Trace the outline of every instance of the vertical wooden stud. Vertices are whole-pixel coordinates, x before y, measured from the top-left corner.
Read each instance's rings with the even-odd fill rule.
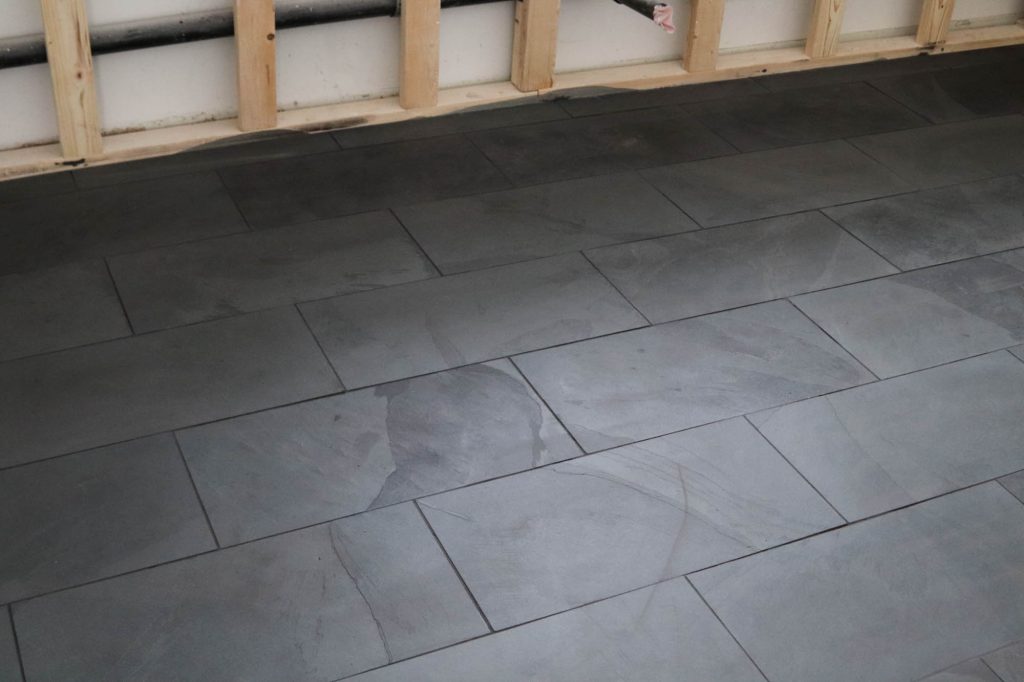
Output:
[[[945,42],[948,35],[954,7],[954,0],[924,0],[916,39],[919,44],[925,46],[941,45]]]
[[[511,80],[516,89],[526,92],[539,90],[552,87],[556,56],[560,0],[516,0]]]
[[[712,71],[716,68],[722,25],[724,16],[725,0],[691,0],[689,26],[684,57],[684,68],[691,72]]]
[[[815,0],[811,21],[806,44],[806,54],[812,58],[820,58],[830,56],[834,54],[838,46],[846,0]]]
[[[275,15],[273,0],[235,0],[234,15],[239,105],[239,128],[244,131],[251,131],[275,128],[277,123],[276,60],[275,40],[276,36]]]
[[[45,41],[58,122],[59,136],[64,158],[70,160],[95,158],[103,153],[89,33],[84,0],[40,0],[45,33]]]
[[[439,72],[440,22],[440,0],[400,0],[401,39],[400,104],[405,108],[434,107],[437,103]]]

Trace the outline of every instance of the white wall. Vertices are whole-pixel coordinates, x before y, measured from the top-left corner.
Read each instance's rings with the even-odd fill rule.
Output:
[[[99,56],[95,60],[99,101],[104,129],[110,131],[159,126],[234,116],[236,108],[233,43],[230,38]],[[278,32],[278,103],[285,109],[356,99],[393,95],[398,87],[398,19],[376,18]],[[608,0],[563,0],[556,71],[563,72],[621,64],[672,59],[682,52],[684,30],[667,36],[642,17]],[[513,1],[444,10],[442,15],[441,82],[443,87],[506,80],[510,71]],[[0,149],[53,141],[57,133],[46,65],[0,70],[0,98],[5,116],[0,127]],[[804,37],[812,0],[727,0],[721,47],[732,50],[754,45],[796,43]],[[233,0],[86,0],[91,24],[99,25],[230,7]],[[916,24],[921,0],[848,0],[843,34],[908,31]],[[42,32],[38,0],[0,0],[0,38]],[[1024,0],[958,0],[954,19],[984,22],[986,18],[1024,15]],[[689,8],[685,0],[668,0],[676,5],[676,25],[685,27]]]

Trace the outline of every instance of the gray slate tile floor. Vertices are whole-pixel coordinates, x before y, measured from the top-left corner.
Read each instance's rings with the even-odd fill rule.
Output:
[[[1024,682],[1024,118],[1019,107],[1021,48],[925,57],[638,93],[602,91],[391,126],[263,137],[157,159],[0,183],[0,681],[25,681],[257,681],[740,682]]]

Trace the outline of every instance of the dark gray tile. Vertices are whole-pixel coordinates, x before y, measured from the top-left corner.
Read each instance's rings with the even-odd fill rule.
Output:
[[[628,680],[659,682],[697,681],[764,682],[763,678],[683,578],[677,579],[434,653],[352,678],[352,682],[452,682],[458,680],[487,680],[491,682],[536,682],[542,680],[565,682],[621,682]]]
[[[934,122],[946,122],[990,115],[1017,113],[1024,111],[1024,60],[1017,60],[884,78],[871,81],[874,86]]]
[[[998,676],[1002,682],[1024,682],[1024,642],[1019,642],[986,655],[982,658]]]
[[[1011,352],[1022,360],[1024,360],[1024,345],[1020,346],[1010,349]]]
[[[857,138],[850,141],[892,170],[903,179],[919,187],[932,187],[983,179],[1024,170],[1024,156],[1018,152],[1024,147],[1024,116],[1013,115],[929,127]]]
[[[566,112],[556,104],[535,102],[530,104],[516,105],[428,118],[422,118],[393,124],[366,126],[335,131],[331,134],[344,149],[407,140],[418,139],[555,120],[568,118]]]
[[[178,433],[181,445],[220,542],[233,543],[435,493],[576,456],[582,453],[508,361],[467,367],[203,426]]]
[[[1002,682],[981,659],[972,659],[970,660],[924,678],[919,682]]]
[[[833,141],[682,164],[643,171],[643,175],[703,226],[717,226],[884,196],[912,188],[883,167],[843,141]]]
[[[1023,503],[1024,503],[1024,472],[1020,472],[1013,475],[1000,479],[1000,483]]]
[[[70,172],[56,172],[24,178],[5,180],[0,178],[0,203],[5,203],[41,195],[46,196],[75,191],[76,185]]]
[[[926,120],[863,82],[755,95],[691,105],[685,108],[703,123],[742,151],[754,151],[928,125]]]
[[[17,604],[14,615],[27,675],[34,682],[81,680],[185,681],[192,680],[304,680],[325,682],[483,634],[488,630],[418,513],[409,503],[213,553]]]
[[[90,188],[193,172],[209,170],[247,163],[335,151],[339,148],[328,134],[308,134],[289,131],[255,140],[243,142],[231,139],[180,153],[131,162],[105,165],[73,171],[79,187]]]
[[[19,660],[13,634],[10,623],[10,616],[7,607],[1,607],[0,612],[0,679],[12,682],[21,682],[22,679]]]
[[[860,365],[787,302],[782,301],[676,322],[518,356],[514,361],[586,451],[607,448],[857,385],[874,379]]]
[[[769,679],[800,682],[916,679],[1024,636],[1024,507],[995,483],[988,483],[689,576],[691,581]]]
[[[610,114],[475,133],[470,136],[478,147],[516,184],[537,184],[548,181],[603,174],[630,169],[731,154],[735,149],[690,116],[673,106],[655,109]]]
[[[847,519],[862,518],[1024,469],[1024,420],[1024,365],[1007,354],[1000,352],[844,391],[752,415],[751,421]]]
[[[699,229],[697,225],[662,195],[633,172],[546,184],[396,209],[398,216],[435,263],[445,273],[461,272],[599,246]]]
[[[72,193],[34,198],[0,206],[0,274],[30,270],[92,257],[111,255],[151,247],[246,231],[247,227],[217,176],[211,173],[190,175]]]
[[[239,166],[221,170],[220,174],[250,224],[260,228],[310,221],[413,203],[496,190],[508,187],[508,183],[493,166],[468,140],[461,136],[410,141],[380,146]]]
[[[769,219],[752,223],[597,249],[587,253],[588,257],[649,320],[658,323],[751,304],[894,273],[896,269],[819,213],[814,212]]]
[[[0,429],[4,434],[4,448],[0,454],[0,467],[23,463],[323,395],[340,390],[340,386],[295,309],[281,309],[9,362],[0,365]]]
[[[491,623],[497,628],[507,627],[722,562],[839,525],[844,522],[744,419],[734,419],[431,497],[419,503],[435,532]]]
[[[920,192],[827,209],[827,214],[900,268],[912,269],[1024,246],[1024,179],[1014,176]]]
[[[0,472],[0,496],[7,510],[0,518],[0,545],[5,548],[0,560],[0,602],[10,602],[214,549],[215,545],[187,471],[171,435],[162,435]]]
[[[586,116],[670,105],[706,101],[762,93],[766,90],[757,79],[741,79],[728,81],[687,85],[675,87],[645,90],[626,91],[603,88],[590,89],[584,93],[570,93],[569,98],[563,100],[564,93],[558,93],[560,106],[574,117]]]
[[[647,323],[579,253],[410,284],[301,305],[301,311],[348,388],[366,386],[638,327]]]
[[[390,213],[380,212],[322,221],[292,227],[243,234],[111,258],[110,267],[136,331],[148,331],[287,304],[365,290],[436,276],[436,271]]]
[[[131,333],[106,267],[102,261],[94,260],[23,274],[14,274],[0,277],[0,333],[0,361],[126,336]]]
[[[1006,253],[961,261],[793,298],[794,302],[841,344],[879,376],[892,376],[1015,345],[1024,340],[1024,249]]]

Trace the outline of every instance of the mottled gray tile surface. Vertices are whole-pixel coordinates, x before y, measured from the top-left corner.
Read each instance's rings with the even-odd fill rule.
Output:
[[[886,169],[842,140],[681,164],[643,171],[643,175],[703,226],[717,226],[873,198],[908,190],[909,186]]]
[[[1024,147],[1024,116],[1013,115],[868,136],[851,140],[854,144],[895,172],[900,178],[920,187],[933,187],[988,178],[1024,170],[1024,156],[1018,152]]]
[[[303,301],[366,290],[436,276],[436,271],[390,213],[378,212],[278,229],[267,230],[111,258],[110,267],[136,331],[149,331]]]
[[[364,126],[336,131],[331,134],[343,148],[350,148],[483,130],[555,120],[568,118],[566,112],[555,103],[534,102],[529,104],[506,106],[491,109],[427,118],[422,118],[393,124]]]
[[[161,435],[0,472],[0,499],[4,499],[5,513],[0,516],[0,603],[17,600],[214,549],[215,544],[183,462],[171,435]]]
[[[30,198],[0,206],[0,274],[23,271],[94,257],[110,255],[157,246],[246,231],[247,226],[217,176],[212,173],[200,173],[125,185],[57,195]]]
[[[0,679],[12,682],[22,682],[20,666],[12,629],[8,607],[1,607],[0,612]]]
[[[981,659],[972,659],[922,679],[920,682],[1002,682]]]
[[[961,65],[962,60],[970,60],[977,57],[979,53],[960,52],[942,55],[921,55],[905,58],[873,61],[864,63],[820,68],[772,75],[758,79],[768,90],[781,92],[789,90],[841,83],[851,83],[896,75],[926,72]]]
[[[1002,682],[1024,682],[1024,642],[1019,642],[986,655],[982,658],[996,674],[997,673]]]
[[[323,395],[340,390],[340,386],[295,309],[280,309],[101,344],[1,364],[0,371],[0,430],[4,435],[4,447],[0,454],[0,466],[8,466]]]
[[[20,200],[27,197],[43,195],[52,195],[75,191],[76,185],[70,172],[57,172],[16,179],[7,179],[0,181],[0,203]]]
[[[605,94],[606,88],[597,88],[589,89],[581,96],[575,93],[569,93],[569,99],[559,99],[559,105],[573,117],[586,116],[677,104],[706,101],[766,92],[760,82],[751,78],[710,83],[704,83],[657,89],[630,91],[613,90]],[[556,97],[565,97],[564,91],[557,93]]]
[[[92,260],[24,274],[14,274],[0,277],[0,361],[117,338],[131,333],[106,267],[101,260]]]
[[[461,136],[449,136],[441,138],[409,141],[379,146],[239,166],[221,170],[220,175],[250,224],[258,228],[286,225],[455,196],[467,195],[506,188],[508,183],[493,166],[468,140]]]
[[[818,212],[768,219],[746,224],[591,250],[586,255],[648,319],[656,323],[737,307],[895,273],[896,269]]]
[[[696,224],[662,195],[633,172],[540,185],[401,208],[395,212],[438,267],[445,273],[461,272],[593,247],[660,236],[698,229]]]
[[[898,681],[915,679],[1024,637],[1024,506],[995,483],[988,483],[692,575],[691,581],[769,679],[796,682]]]
[[[432,497],[418,502],[435,532],[491,623],[497,628],[508,627],[741,556],[838,525],[843,521],[744,419],[735,419]]]
[[[983,116],[1024,112],[1024,60],[1019,60],[883,78],[870,81],[873,86],[934,122],[947,122]]]
[[[515,362],[584,448],[590,452],[858,385],[874,379],[866,370],[787,302],[773,302],[526,354],[515,358]]]
[[[1024,246],[1024,179],[1016,176],[995,179],[925,191],[825,209],[827,214],[900,268],[912,269]]]
[[[646,682],[702,681],[763,682],[763,678],[684,579],[676,579],[435,653],[358,676],[352,682],[454,682],[458,681],[523,682],[553,681],[564,682],[621,682],[628,679]]]
[[[847,519],[861,518],[1024,469],[1024,364],[1002,351],[751,415],[751,421]]]
[[[1010,349],[1012,353],[1023,360],[1024,360],[1024,344]]]
[[[27,675],[32,681],[122,680],[163,682],[198,680],[302,680],[326,682],[485,633],[487,628],[412,504],[393,507],[82,587],[15,605],[14,615]]]
[[[735,153],[735,149],[696,120],[674,106],[654,109],[617,113],[475,133],[470,138],[515,184],[536,184],[547,181],[594,175]]]
[[[247,163],[335,151],[339,148],[328,134],[307,134],[290,131],[285,133],[276,133],[264,139],[243,142],[229,140],[175,154],[137,161],[105,165],[74,171],[75,179],[79,187],[90,188],[205,170],[209,170]]]
[[[1024,339],[1024,249],[1006,253],[947,264],[877,280],[797,297],[794,302],[841,344],[879,376],[892,376],[1015,345]]]
[[[439,492],[582,454],[567,434],[507,360],[466,367],[211,424],[178,433],[181,446],[221,544],[229,544]]]
[[[647,323],[581,255],[569,255],[416,283],[301,305],[301,311],[348,388],[370,385],[642,326]]]
[[[1018,472],[1016,474],[1000,479],[1000,483],[1010,492],[1024,503],[1024,472]]]
[[[754,151],[928,125],[927,121],[865,83],[852,83],[732,98],[691,105],[685,108],[706,125],[742,151]]]

